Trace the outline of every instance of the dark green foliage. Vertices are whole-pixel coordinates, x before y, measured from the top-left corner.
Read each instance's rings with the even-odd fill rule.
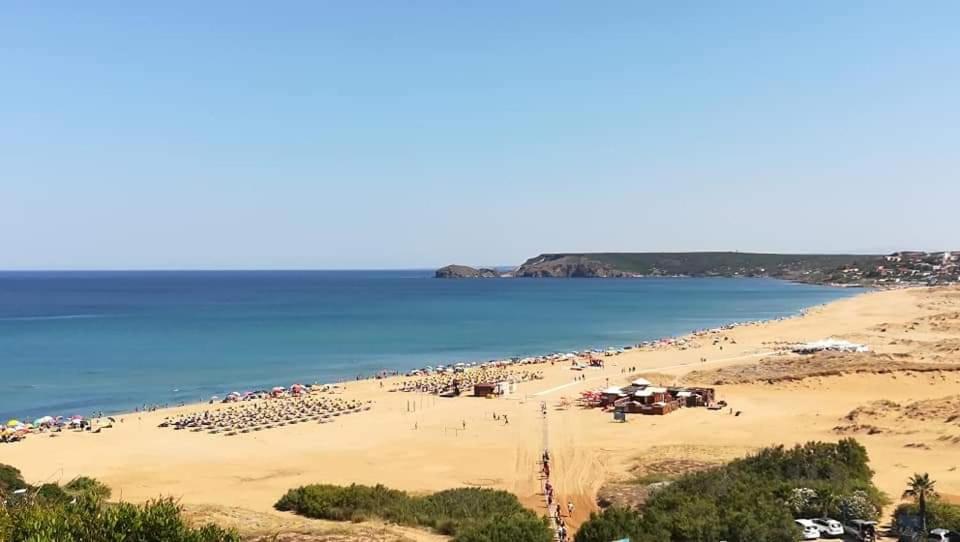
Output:
[[[377,516],[403,523],[414,523],[410,521],[402,521],[398,518],[409,517],[413,511],[409,505],[411,498],[405,493],[378,485],[373,487],[360,485],[353,485],[346,487],[322,484],[315,484],[288,491],[275,505],[276,509],[283,511],[292,511],[308,517],[340,521],[361,520]],[[396,517],[387,517],[385,513]]]
[[[50,542],[239,542],[239,537],[234,533],[209,524],[200,528],[190,528],[182,519],[178,505],[170,499],[162,499],[139,506],[126,503],[110,504],[103,502],[110,494],[110,489],[95,479],[84,477],[78,477],[62,487],[51,482],[34,488],[25,483],[17,468],[0,464],[0,493],[6,502],[0,501],[0,541]],[[13,495],[15,489],[28,489],[24,495]]]
[[[82,495],[87,495],[103,499],[108,499],[112,493],[109,487],[95,479],[84,476],[80,476],[67,483],[64,488],[68,493],[75,496]]]
[[[612,507],[604,510],[599,514],[591,513],[590,519],[582,525],[574,538],[574,542],[611,541],[626,538],[633,540],[640,540],[642,531],[640,515],[634,511],[617,507]]]
[[[49,504],[63,504],[69,502],[71,498],[59,485],[52,483],[47,483],[40,486],[36,491],[36,499]]]
[[[456,538],[456,542],[551,542],[553,538],[545,518],[537,518],[531,513],[518,513],[508,516],[494,517],[478,523],[474,523],[464,529]]]
[[[173,500],[165,499],[153,501],[141,506],[124,503],[114,505],[106,504],[101,500],[90,496],[80,496],[74,503],[54,502],[43,499],[25,499],[0,508],[0,540],[13,540],[27,542],[43,542],[55,540],[61,542],[240,542],[236,534],[211,525],[196,529],[187,526],[181,517],[179,508]]]
[[[926,502],[927,523],[930,529],[939,528],[960,532],[960,506],[948,504],[935,498]],[[896,531],[904,527],[919,528],[919,507],[917,503],[906,503],[898,506],[894,513],[893,527]]]
[[[274,505],[278,510],[295,512],[308,517],[342,521],[358,521],[377,518],[401,524],[428,527],[451,536],[456,536],[458,541],[492,541],[507,540],[536,542],[549,539],[550,533],[545,523],[521,505],[514,495],[503,491],[474,488],[462,488],[443,491],[426,496],[414,496],[379,485],[373,487],[360,485],[342,486],[317,484],[290,490]],[[531,534],[525,538],[509,538],[519,532]]]
[[[16,490],[28,487],[22,477],[21,472],[17,468],[4,464],[0,464],[0,496],[7,495]]]
[[[827,506],[837,507],[841,496],[855,492],[866,497],[871,516],[862,519],[874,519],[885,499],[872,484],[866,450],[853,439],[845,439],[836,444],[813,442],[790,449],[779,447],[765,449],[753,456],[734,461],[725,466],[680,477],[672,484],[654,494],[642,511],[616,510],[593,516],[577,533],[576,542],[606,542],[627,536],[634,542],[662,542],[666,541],[713,542],[720,540],[732,542],[792,542],[798,539],[799,532],[787,501],[797,488],[811,488],[829,496]]]

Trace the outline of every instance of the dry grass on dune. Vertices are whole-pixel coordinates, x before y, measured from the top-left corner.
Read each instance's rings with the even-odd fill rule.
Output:
[[[947,372],[960,371],[960,363],[942,362],[915,362],[909,360],[909,355],[903,354],[849,353],[822,353],[806,356],[788,355],[766,358],[755,364],[739,365],[712,370],[691,372],[684,377],[684,382],[692,384],[721,385],[763,382],[771,383],[800,380],[808,378],[834,376],[863,373],[884,374],[903,372]]]
[[[672,480],[686,474],[716,467],[753,451],[753,447],[675,444],[652,446],[634,458],[635,463],[629,470],[629,475],[623,480],[609,482],[602,485],[597,496],[597,502],[604,506],[612,505],[635,508],[642,507],[659,483]]]
[[[850,411],[841,421],[841,425],[834,427],[834,432],[842,434],[860,433],[875,434],[883,433],[896,434],[914,434],[922,429],[938,431],[942,435],[937,439],[945,442],[960,443],[960,434],[952,435],[950,430],[960,430],[960,394],[944,397],[915,401],[903,404],[884,399],[869,402]]]
[[[185,505],[184,516],[192,523],[199,524],[212,522],[224,527],[236,529],[246,542],[438,542],[447,540],[446,537],[422,531],[374,522],[345,523],[310,519],[285,513],[267,513],[234,507],[211,505]]]

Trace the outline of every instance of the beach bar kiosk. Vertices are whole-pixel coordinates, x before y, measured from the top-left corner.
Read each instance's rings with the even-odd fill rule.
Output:
[[[611,405],[621,398],[626,397],[626,393],[619,387],[612,386],[605,389],[600,393],[601,399],[601,406]]]
[[[478,397],[489,397],[493,396],[497,394],[498,385],[495,383],[478,383],[474,385],[474,395]]]

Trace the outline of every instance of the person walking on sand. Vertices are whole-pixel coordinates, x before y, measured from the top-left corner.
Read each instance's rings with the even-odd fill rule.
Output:
[[[567,506],[568,514],[571,518],[574,510],[574,505],[572,501],[568,501]]]
[[[503,417],[506,426],[507,425],[509,424],[509,420],[506,414],[504,414]]]
[[[466,423],[464,419],[462,422],[462,427],[464,431],[466,428]]]

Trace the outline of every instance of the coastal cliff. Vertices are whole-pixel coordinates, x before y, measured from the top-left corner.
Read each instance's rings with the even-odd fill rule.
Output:
[[[485,268],[477,268],[461,265],[449,265],[439,269],[435,273],[435,278],[497,278],[501,276],[496,270]]]
[[[608,263],[593,258],[589,255],[581,254],[558,254],[556,255],[541,255],[526,261],[513,273],[518,277],[551,277],[556,278],[560,277],[579,278],[623,278],[635,275],[625,270],[619,269]]]

